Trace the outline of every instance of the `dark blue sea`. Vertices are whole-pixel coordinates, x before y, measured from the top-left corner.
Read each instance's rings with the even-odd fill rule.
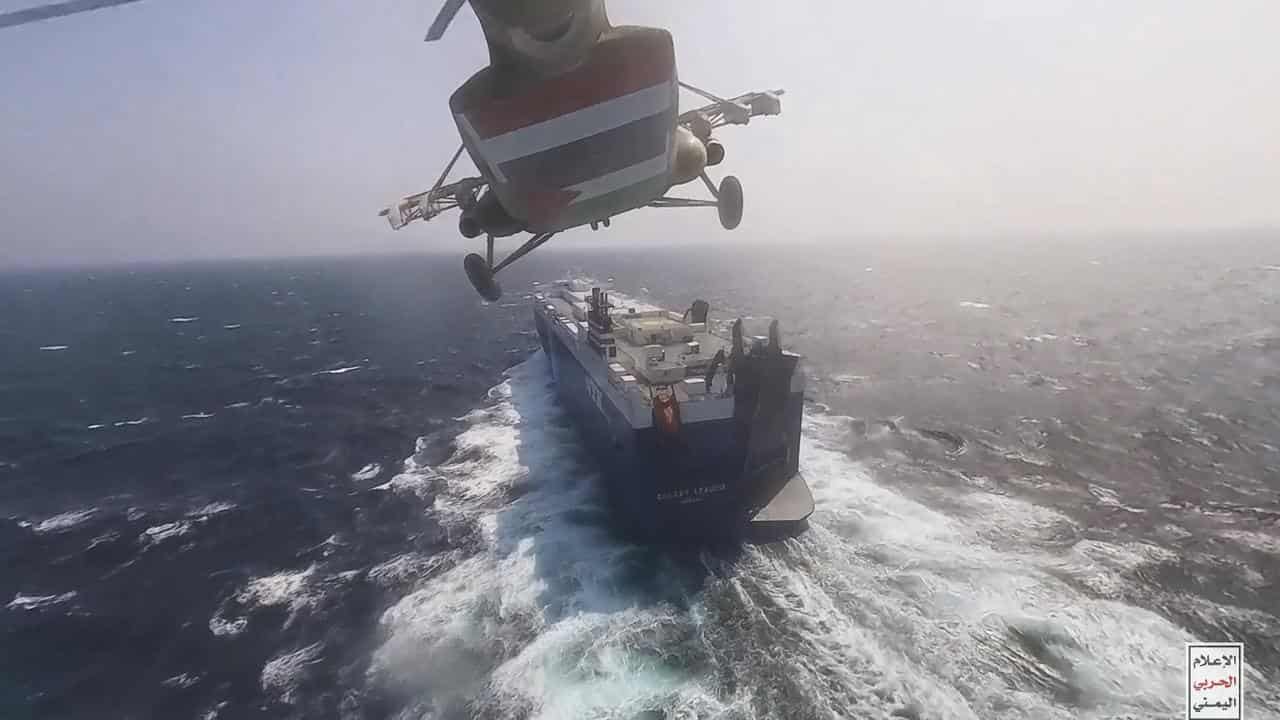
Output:
[[[0,272],[0,718],[614,718],[625,720],[716,718],[1102,719],[1182,717],[1186,641],[1243,641],[1246,718],[1280,718],[1280,237],[1261,234],[1127,239],[859,242],[814,246],[589,249],[547,246],[504,273],[505,298],[485,305],[464,281],[459,254],[130,266]],[[646,548],[615,537],[596,484],[598,471],[556,401],[527,307],[534,283],[581,276],[677,309],[705,297],[715,318],[773,314],[809,371],[801,466],[819,505],[811,530],[793,541],[745,548]]]

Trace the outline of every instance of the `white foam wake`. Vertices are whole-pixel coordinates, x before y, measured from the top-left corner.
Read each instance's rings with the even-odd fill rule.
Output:
[[[351,476],[353,480],[362,482],[374,479],[382,472],[382,468],[380,464],[376,463],[372,463],[366,465]]]
[[[36,596],[26,595],[19,593],[6,605],[6,609],[31,611],[45,609],[68,601],[75,598],[77,594],[74,590],[69,592],[55,595]]]
[[[776,598],[789,616],[800,618],[796,632],[813,651],[787,658],[793,674],[832,686],[879,709],[872,718],[895,712],[954,718],[1013,717],[1037,718],[1172,714],[1180,710],[1181,651],[1188,634],[1152,612],[1113,601],[1090,598],[1057,577],[1063,570],[1102,582],[1117,582],[1122,566],[1072,551],[1060,556],[1042,550],[1046,540],[1069,528],[1071,521],[1050,510],[1001,496],[977,493],[950,499],[962,509],[949,516],[878,483],[846,457],[844,419],[813,414],[806,419],[802,466],[813,487],[818,508],[814,530],[794,543],[783,560],[763,564],[742,582],[786,590]],[[1140,556],[1142,549],[1129,549],[1129,557]],[[837,702],[827,709],[840,713]]]
[[[85,522],[96,514],[97,508],[84,508],[58,514],[45,519],[35,525],[35,533],[51,533],[69,530]]]
[[[235,636],[246,630],[251,612],[259,608],[286,607],[290,614],[284,626],[289,628],[303,611],[315,607],[322,598],[323,592],[320,586],[322,579],[318,577],[316,567],[312,565],[302,571],[286,571],[252,579],[233,597],[240,612],[229,612],[226,602],[210,619],[208,625],[212,634],[222,637]]]
[[[261,687],[266,691],[275,695],[281,702],[292,703],[295,699],[295,694],[305,675],[306,668],[318,662],[323,648],[320,643],[314,643],[293,652],[284,654],[273,659],[264,666],[260,678]]]
[[[191,532],[192,528],[190,523],[183,521],[175,521],[161,524],[147,528],[139,537],[139,542],[149,546],[157,545],[172,539],[179,538]]]
[[[1113,599],[1127,569],[1164,557],[1154,545],[1049,542],[1075,531],[1069,519],[1048,509],[999,495],[974,492],[947,498],[945,513],[878,482],[847,456],[849,419],[812,411],[805,416],[801,466],[819,506],[809,533],[783,544],[753,548],[729,567],[704,554],[692,580],[689,559],[624,543],[609,535],[591,464],[581,457],[578,438],[554,402],[543,356],[512,369],[487,406],[469,414],[452,459],[431,469],[410,458],[395,485],[429,484],[438,489],[435,512],[473,524],[479,541],[471,554],[434,573],[381,617],[387,639],[374,656],[370,674],[421,698],[410,714],[430,717],[462,699],[481,717],[627,717],[658,709],[668,717],[1079,718],[1174,716],[1181,711],[1182,655],[1190,634],[1153,612]]]
[[[460,695],[474,698],[494,716],[566,717],[625,707],[643,709],[671,693],[701,695],[700,678],[660,668],[627,650],[628,640],[668,621],[674,613],[668,606],[640,607],[624,583],[629,564],[646,552],[611,540],[601,516],[595,480],[577,449],[577,437],[553,402],[544,358],[540,355],[508,372],[508,380],[491,392],[491,404],[464,417],[469,426],[455,441],[457,451],[447,464],[429,469],[410,461],[407,475],[423,474],[442,487],[435,504],[439,512],[468,518],[476,524],[481,546],[476,553],[429,580],[386,612],[382,621],[390,636],[375,656],[372,672],[396,684],[421,690],[425,712]]]

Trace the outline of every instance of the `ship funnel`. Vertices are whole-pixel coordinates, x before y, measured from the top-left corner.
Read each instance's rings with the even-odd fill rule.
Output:
[[[695,324],[706,322],[709,314],[709,303],[701,299],[696,299],[684,314],[684,321]]]

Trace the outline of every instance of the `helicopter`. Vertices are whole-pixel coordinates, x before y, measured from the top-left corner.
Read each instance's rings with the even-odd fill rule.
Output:
[[[643,207],[716,207],[723,228],[737,228],[744,212],[742,183],[732,174],[713,184],[706,170],[723,162],[726,149],[713,134],[719,127],[748,124],[752,117],[780,114],[782,90],[752,92],[725,99],[678,79],[671,33],[659,28],[611,25],[603,0],[469,0],[484,35],[490,61],[450,95],[449,106],[462,142],[430,189],[403,198],[380,212],[396,231],[416,220],[429,220],[450,209],[460,209],[458,230],[466,239],[486,235],[487,252],[466,254],[463,267],[473,287],[485,300],[496,301],[502,292],[494,276],[562,231],[581,226],[609,227],[612,216]],[[0,29],[138,2],[134,0],[66,0],[0,14]],[[438,41],[467,0],[446,0],[427,32],[426,41]],[[494,239],[524,233],[530,238],[500,261],[494,262]],[[712,199],[668,196],[672,187],[701,179]],[[480,175],[445,182],[465,149]],[[702,97],[709,104],[681,113],[678,109],[681,88]]]
[[[705,170],[723,161],[726,149],[712,134],[726,125],[745,125],[755,116],[780,114],[782,90],[753,92],[725,99],[678,80],[672,35],[664,29],[610,24],[603,0],[469,0],[487,43],[490,61],[453,92],[448,104],[462,142],[430,189],[403,198],[379,212],[396,231],[416,220],[429,220],[450,209],[459,209],[458,233],[467,238],[486,237],[487,254],[469,253],[463,267],[474,289],[489,302],[502,297],[495,275],[563,231],[580,226],[609,227],[612,216],[643,207],[715,207],[724,229],[737,228],[743,213],[743,185],[731,174],[714,184]],[[446,0],[427,33],[426,42],[439,40],[466,0]],[[530,235],[522,245],[495,263],[494,239],[524,233]],[[667,196],[672,187],[701,179],[712,199]],[[480,175],[445,182],[465,149]],[[704,98],[709,104],[681,113],[677,110],[681,88]]]

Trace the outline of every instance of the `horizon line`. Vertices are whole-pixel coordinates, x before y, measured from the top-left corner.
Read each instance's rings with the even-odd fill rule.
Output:
[[[1060,241],[1166,239],[1234,235],[1280,235],[1280,226],[1254,225],[1185,229],[1058,231],[1053,230],[956,233],[890,233],[858,232],[841,236],[827,235],[787,241],[788,248],[828,246],[836,243],[883,242],[1004,242],[1051,239]],[[195,255],[188,257],[130,257],[115,259],[0,264],[0,275],[51,270],[118,270],[133,267],[170,267],[182,265],[228,263],[322,261],[426,256],[464,254],[477,246],[465,240],[456,246],[427,245],[413,249],[342,250],[303,254],[263,254]],[[778,241],[752,236],[736,242],[685,242],[663,238],[641,241],[574,238],[571,245],[551,243],[540,249],[540,253],[644,248],[665,248],[723,250],[727,246],[738,248],[782,247]]]

